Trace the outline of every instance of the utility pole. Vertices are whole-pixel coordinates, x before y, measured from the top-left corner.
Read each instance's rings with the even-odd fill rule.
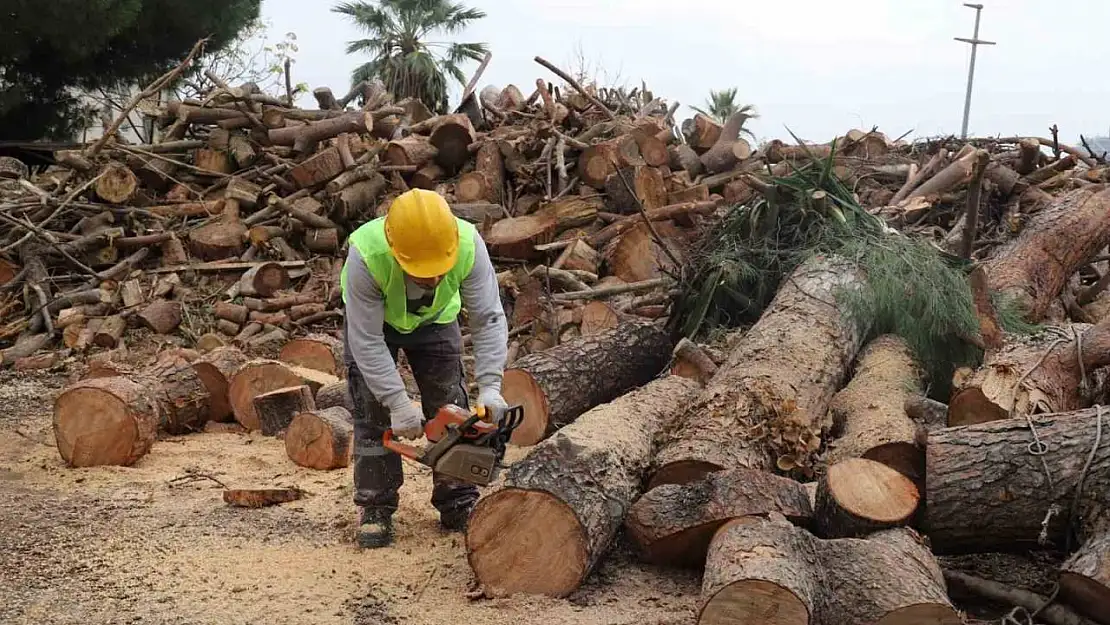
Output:
[[[980,40],[979,36],[980,15],[984,5],[978,4],[964,3],[964,6],[975,9],[976,13],[974,28],[974,33],[971,39],[956,37],[955,40],[962,42],[971,44],[972,48],[966,92],[961,134],[961,138],[966,139],[967,135],[972,89],[976,59],[977,48],[979,44],[986,45],[996,45],[995,42]]]

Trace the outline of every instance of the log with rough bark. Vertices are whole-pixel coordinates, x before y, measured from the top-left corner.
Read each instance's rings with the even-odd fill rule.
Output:
[[[671,373],[696,380],[703,386],[709,382],[718,369],[717,364],[695,343],[684,337],[676,345],[672,355]]]
[[[885,464],[862,458],[849,458],[830,466],[827,473],[819,480],[816,494],[815,519],[816,534],[824,538],[861,537],[876,531],[910,524],[919,506],[921,498],[918,488],[909,478]]]
[[[726,121],[717,140],[710,149],[701,156],[701,161],[708,173],[713,174],[721,173],[732,169],[740,162],[750,157],[752,153],[751,145],[739,137],[744,123],[752,116],[746,112],[735,112]]]
[[[177,435],[200,431],[211,414],[211,394],[191,363],[172,359],[157,363],[150,369],[144,370],[143,374],[145,386],[160,408],[160,426],[167,433]]]
[[[230,377],[250,359],[235,347],[223,346],[212,350],[191,365],[210,394],[208,420],[213,421],[225,421],[233,417],[233,411],[229,396]]]
[[[1014,298],[1023,308],[1026,320],[1036,323],[1043,319],[1052,302],[1059,297],[1069,278],[1110,243],[1110,190],[1104,185],[1091,185],[1061,194],[1048,206],[1032,215],[1018,236],[995,250],[985,267],[991,288],[1003,295]]]
[[[722,133],[722,126],[714,120],[698,112],[688,124],[684,122],[682,130],[687,139],[688,145],[701,155],[713,147],[717,142]]]
[[[139,313],[139,318],[146,327],[159,334],[170,334],[182,323],[182,305],[180,301],[158,300],[150,304]]]
[[[491,255],[499,257],[521,260],[530,260],[539,258],[542,254],[535,249],[535,245],[552,242],[557,232],[558,224],[557,216],[549,212],[544,212],[525,216],[502,219],[493,224],[492,228],[483,237],[489,248]]]
[[[436,157],[438,150],[429,142],[427,138],[419,135],[412,135],[389,142],[385,150],[383,160],[387,165],[423,167],[428,164]]]
[[[658,167],[640,166],[633,166],[618,169],[608,176],[604,185],[608,207],[618,213],[637,213],[639,207],[646,209],[655,209],[667,205],[667,189],[663,174]]]
[[[817,622],[823,625],[840,625],[849,623],[959,625],[964,622],[948,597],[942,570],[922,537],[911,528],[898,528],[876,532],[865,538],[846,538],[820,542],[817,551],[826,575],[821,583],[824,600]]]
[[[643,560],[654,564],[698,568],[704,565],[709,545],[717,528],[732,519],[778,511],[796,525],[807,527],[812,523],[813,511],[806,488],[796,481],[762,471],[746,469],[733,469],[712,473],[697,481],[686,484],[669,484],[657,487],[643,494],[634,504],[625,520],[625,528]]]
[[[300,385],[277,389],[255,396],[252,401],[254,409],[258,416],[261,431],[264,436],[281,436],[292,421],[295,416],[303,412],[315,410],[315,406],[311,389],[305,385]]]
[[[315,400],[318,409],[322,410],[333,407],[344,407],[350,412],[354,412],[353,400],[349,392],[348,382],[344,379],[334,383],[323,386],[316,391]]]
[[[107,465],[130,466],[148,453],[156,437],[161,417],[157,405],[143,386],[125,377],[114,376],[82,380],[64,389],[54,402],[53,430],[59,454],[69,467],[85,467]]]
[[[455,193],[458,202],[488,202],[494,204],[502,204],[502,191],[504,184],[504,165],[501,151],[497,143],[493,141],[487,141],[477,150],[474,171],[460,176],[456,184]]]
[[[257,359],[245,363],[235,371],[229,379],[228,396],[236,421],[249,431],[260,430],[262,426],[257,409],[254,404],[254,398],[267,392],[290,387],[298,387],[305,383],[303,378],[294,371],[292,367],[278,361],[262,359]]]
[[[1110,317],[1094,325],[1074,324],[1069,327],[1050,326],[1037,335],[1012,337],[1001,349],[986,354],[982,365],[972,374],[958,384],[949,403],[947,426],[970,425],[1042,412],[1051,413],[1068,412],[1089,406],[1091,375],[1097,368],[1110,364]]]
[[[1074,412],[1032,417],[1036,439],[1025,419],[1012,419],[931,431],[926,449],[926,501],[922,523],[937,553],[1004,551],[1064,545],[1071,511],[1082,527],[1099,523],[1106,513],[1105,494],[1110,488],[1110,410],[1099,406]],[[1083,484],[1076,509],[1072,509],[1081,479]],[[1096,437],[1100,423],[1103,436]]]
[[[904,405],[907,398],[922,392],[923,373],[906,342],[896,335],[882,335],[866,345],[859,356],[854,376],[847,386],[835,395],[830,406],[833,436],[837,437],[830,445],[827,461],[831,464],[850,458],[865,458],[886,464],[917,483],[924,478],[924,430],[906,415]]]
[[[796,527],[780,515],[773,514],[768,518],[750,516],[731,520],[718,530],[710,543],[703,576],[697,621],[698,625],[730,625],[744,623],[759,623],[769,625],[809,625],[816,622],[822,602],[822,571],[813,537],[803,529]]]
[[[274,262],[265,262],[252,267],[243,274],[239,281],[239,293],[244,296],[259,297],[271,297],[280,290],[288,287],[290,280],[288,272],[281,264]]]
[[[323,334],[313,334],[290,341],[282,348],[278,356],[278,360],[295,365],[312,369],[333,375],[340,378],[346,378],[346,368],[344,363],[342,342],[334,337]]]
[[[545,351],[531,354],[519,359],[504,374],[502,393],[509,405],[521,404],[524,408],[524,422],[515,429],[511,440],[513,444],[521,446],[533,445],[572,422],[592,407],[612,400],[631,389],[646,383],[659,374],[666,365],[672,348],[670,339],[664,328],[657,324],[635,320],[625,322],[610,330],[587,336],[582,336]]]
[[[332,406],[299,413],[292,420],[285,432],[285,446],[288,457],[299,466],[323,471],[344,468],[349,465],[353,443],[353,423],[351,413],[344,406]]]
[[[289,171],[289,175],[297,184],[302,189],[314,187],[326,183],[342,173],[345,168],[339,151],[336,147],[332,147],[315,154],[299,163]]]
[[[610,402],[593,407],[580,418],[530,450],[527,456],[509,468],[503,487],[483,497],[472,513],[465,538],[469,563],[488,594],[496,596],[522,592],[563,598],[579,587],[607,551],[629,507],[640,492],[643,474],[655,449],[656,436],[680,414],[680,407],[696,393],[697,384],[671,375],[649,383]]]
[[[474,129],[468,117],[464,114],[453,114],[440,117],[429,138],[430,142],[436,149],[435,162],[449,172],[453,172],[470,160],[469,146],[475,142],[476,137]]]
[[[675,433],[657,456],[650,486],[693,481],[712,471],[737,467],[768,470],[777,465],[783,471],[811,465],[811,455],[819,449],[822,426],[834,393],[842,386],[862,340],[861,330],[867,323],[858,323],[836,305],[837,290],[858,288],[862,277],[852,265],[834,257],[819,257],[802,264],[786,280],[758,322],[744,335],[707,385],[701,397],[689,407],[688,426]],[[760,431],[764,434],[757,442],[752,435]],[[756,432],[741,434],[754,426]]]
[[[669,166],[672,171],[687,171],[691,177],[696,177],[702,175],[705,170],[703,165],[697,153],[693,148],[686,144],[680,144],[668,147],[669,159]]]
[[[619,168],[641,165],[645,164],[639,153],[639,148],[633,136],[629,135],[609,140],[593,145],[582,151],[578,159],[577,173],[581,181],[587,185],[599,190],[605,189],[608,178]]]

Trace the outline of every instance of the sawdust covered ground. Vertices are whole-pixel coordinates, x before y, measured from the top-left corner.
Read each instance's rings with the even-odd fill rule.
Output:
[[[475,582],[466,561],[462,535],[442,533],[431,505],[429,472],[407,463],[395,547],[371,552],[359,552],[352,541],[357,520],[351,503],[350,470],[321,473],[299,468],[288,460],[280,440],[240,434],[200,434],[161,440],[134,468],[66,469],[57,454],[50,425],[52,400],[65,382],[64,376],[5,374],[0,377],[0,589],[0,624],[177,624],[202,625],[452,623],[483,625],[547,623],[594,625],[622,624],[659,625],[692,622],[699,581],[698,576],[640,566],[623,543],[578,592],[564,600],[535,597],[469,600]],[[300,501],[260,510],[231,508],[221,500],[222,488],[213,479],[233,488],[296,486],[309,493]]]

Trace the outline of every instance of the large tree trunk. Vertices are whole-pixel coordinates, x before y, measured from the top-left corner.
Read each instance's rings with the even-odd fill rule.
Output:
[[[773,511],[783,515],[796,525],[809,526],[812,520],[813,512],[806,488],[797,481],[762,471],[747,469],[735,469],[712,473],[697,481],[686,484],[667,484],[648,491],[635,502],[624,522],[629,536],[636,545],[641,558],[652,564],[697,568],[705,564],[708,548],[715,532],[728,520],[753,515],[764,515]]]
[[[570,423],[592,407],[612,400],[631,389],[647,383],[667,365],[672,347],[668,333],[658,324],[639,321],[627,321],[610,330],[574,339],[547,350],[530,354],[516,361],[504,374],[502,389],[503,396],[510,405],[523,404],[525,421],[514,431],[511,442],[520,446],[533,445]]]
[[[351,412],[343,406],[333,406],[299,413],[293,419],[285,432],[285,445],[288,457],[299,466],[320,470],[330,470],[344,468],[349,465],[353,443],[353,422]]]
[[[178,435],[202,430],[211,412],[211,396],[210,392],[192,364],[185,362],[170,362],[165,365],[156,367],[148,373],[144,374],[144,381],[140,382],[150,391],[159,405],[161,417],[161,429],[170,434]]]
[[[161,418],[157,404],[142,385],[123,377],[107,377],[83,380],[63,390],[54,403],[53,426],[58,452],[70,467],[85,467],[105,465],[131,466],[148,453],[156,437]]]
[[[250,359],[235,347],[226,346],[212,350],[201,359],[192,363],[192,366],[209,393],[209,407],[208,420],[220,422],[229,420],[233,415],[233,411],[229,396],[229,381],[231,376]]]
[[[1019,236],[999,249],[985,265],[989,281],[993,289],[1017,299],[1026,309],[1025,318],[1033,323],[1041,321],[1053,300],[1057,298],[1071,276],[1110,242],[1110,190],[1103,185],[1093,185],[1072,191],[1060,196],[1049,206],[1033,215]]]
[[[866,539],[849,538],[823,541],[818,550],[826,575],[822,585],[826,599],[817,621],[823,625],[841,625],[861,623],[893,623],[944,625],[960,625],[963,621],[948,598],[942,570],[920,535],[906,527],[873,533]]]
[[[920,497],[918,488],[909,478],[885,464],[862,458],[849,458],[831,466],[818,483],[815,504],[816,535],[827,538],[862,537],[877,531],[910,524],[919,507]]]
[[[1081,477],[1084,483],[1076,515],[1086,526],[1097,522],[1105,510],[1105,495],[1110,489],[1110,409],[1099,419],[1094,418],[1105,409],[1099,407],[1055,415],[1038,415],[1034,421],[1036,440],[1024,418],[942,429],[930,433],[926,451],[926,500],[923,524],[937,553],[1000,551],[1041,547],[1042,524],[1045,520],[1045,545],[1063,545],[1071,508]],[[1103,434],[1085,476],[1084,468],[1096,440],[1096,433],[1100,420]],[[1044,445],[1045,453],[1035,456],[1037,439]],[[1052,485],[1045,478],[1046,466]]]
[[[905,415],[904,404],[907,398],[921,393],[923,374],[906,342],[896,335],[883,335],[870,342],[861,352],[852,381],[834,396],[830,409],[833,436],[838,436],[830,445],[827,461],[831,464],[850,458],[865,458],[883,463],[895,469],[916,482],[924,479],[924,430]]]
[[[787,279],[759,321],[748,331],[709,383],[700,399],[691,406],[686,424],[660,452],[650,486],[696,480],[711,471],[739,467],[768,470],[777,465],[782,470],[810,467],[812,454],[819,448],[821,431],[832,396],[843,384],[849,367],[861,346],[861,328],[836,304],[837,290],[856,287],[862,278],[853,265],[824,256],[804,263]],[[754,426],[766,435],[758,443],[743,431]]]
[[[260,430],[262,425],[259,415],[254,403],[254,398],[268,392],[304,384],[304,379],[289,366],[281,362],[270,360],[253,360],[242,365],[230,378],[228,393],[230,402],[237,422],[249,431]]]
[[[681,415],[681,407],[697,393],[697,384],[684,378],[671,376],[653,381],[609,403],[597,406],[531,450],[508,471],[503,488],[482,498],[471,515],[466,540],[469,563],[488,593],[495,595],[523,593],[563,597],[576,590],[604,555],[634,499],[640,492],[642,479],[656,448],[656,436]]]
[[[958,386],[949,403],[948,426],[962,426],[1039,413],[1071,412],[1089,405],[1082,387],[1084,373],[1089,377],[1094,370],[1110,363],[1110,317],[1095,325],[1076,324],[1064,328],[1052,327],[1035,337],[1015,337],[997,351],[987,353],[982,366]],[[1074,335],[1079,335],[1082,346],[1082,368]]]
[[[822,602],[822,573],[814,538],[806,530],[796,527],[780,515],[771,514],[770,518],[751,516],[728,521],[715,535],[710,544],[703,577],[698,625],[739,625],[748,623],[766,625],[809,625],[815,621]]]

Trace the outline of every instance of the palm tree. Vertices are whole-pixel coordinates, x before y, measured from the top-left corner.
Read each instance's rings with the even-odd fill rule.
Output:
[[[459,66],[467,60],[481,60],[487,51],[486,43],[459,43],[426,41],[427,36],[435,32],[455,34],[463,30],[468,23],[486,16],[483,11],[445,0],[378,0],[374,2],[357,1],[340,3],[331,10],[349,17],[369,37],[347,43],[347,54],[366,53],[373,58],[351,72],[353,84],[376,78],[397,98],[413,97],[420,100],[435,113],[446,113],[448,105],[448,76],[463,84],[466,78]]]
[[[758,116],[754,106],[746,104],[741,106],[736,103],[738,89],[734,87],[720,91],[710,90],[710,95],[706,102],[707,110],[694,106],[690,106],[696,111],[722,124],[732,115],[739,112],[746,113],[753,118]],[[749,130],[741,128],[741,132],[750,136],[755,137]]]

